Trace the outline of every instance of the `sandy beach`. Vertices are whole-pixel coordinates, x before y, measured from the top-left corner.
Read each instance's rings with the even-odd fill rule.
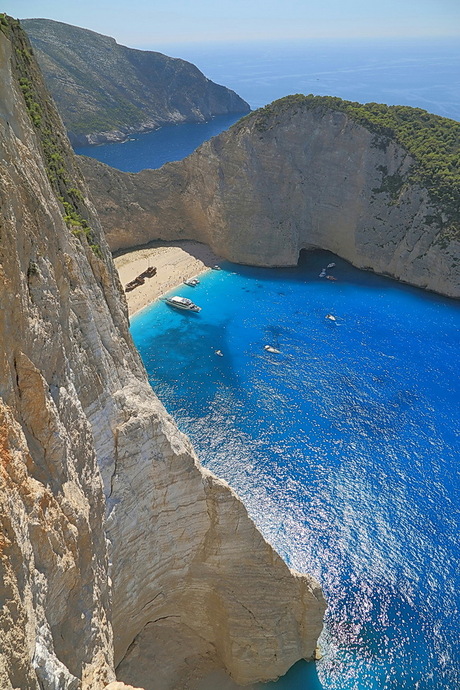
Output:
[[[156,242],[128,251],[117,253],[114,257],[114,262],[119,274],[123,288],[149,267],[156,267],[156,273],[153,277],[145,279],[144,284],[137,287],[132,291],[125,293],[130,317],[173,288],[182,284],[184,280],[197,276],[219,263],[221,258],[214,254],[206,245],[191,241],[184,241],[171,244]]]

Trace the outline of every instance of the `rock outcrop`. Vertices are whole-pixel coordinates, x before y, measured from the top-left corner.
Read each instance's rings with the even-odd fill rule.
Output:
[[[45,89],[25,36],[15,21],[0,14],[0,624],[0,685],[3,690],[96,690],[126,687],[115,682],[115,666],[121,682],[150,689],[178,690],[209,668],[225,668],[239,684],[282,675],[298,658],[312,658],[326,605],[314,578],[291,571],[258,532],[238,498],[226,484],[201,468],[187,438],[180,433],[150,388],[144,368],[130,338],[125,298],[98,220],[60,120]]]
[[[458,230],[452,230],[448,210],[413,173],[418,163],[413,156],[391,136],[378,134],[343,110],[329,106],[328,100],[293,97],[284,99],[250,115],[205,144],[183,161],[167,164],[157,171],[146,170],[136,174],[122,173],[90,159],[82,159],[82,167],[112,250],[145,243],[154,239],[196,239],[209,245],[217,254],[237,263],[265,266],[296,265],[301,249],[322,248],[335,253],[357,266],[453,297],[460,297],[460,243]],[[430,121],[425,124],[422,116],[420,126],[430,137]]]
[[[21,22],[29,36],[49,89],[57,105],[73,145],[95,144],[107,141],[123,141],[132,133],[147,131],[163,126],[187,121],[204,122],[214,116],[230,113],[248,113],[250,106],[233,91],[206,78],[196,66],[182,59],[172,58],[157,52],[136,50],[117,44],[114,39],[85,29],[46,19],[28,19]]]

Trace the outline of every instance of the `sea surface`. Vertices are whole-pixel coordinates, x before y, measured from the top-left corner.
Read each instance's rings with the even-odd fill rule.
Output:
[[[202,306],[201,314],[183,314],[159,302],[132,319],[132,332],[157,394],[192,440],[203,463],[236,488],[260,529],[291,566],[317,576],[329,602],[321,645],[325,656],[315,664],[300,662],[281,680],[263,687],[279,690],[458,690],[460,686],[460,576],[459,415],[460,303],[357,270],[333,255],[317,252],[304,255],[297,268],[268,270],[222,264],[222,270],[206,273],[197,288],[181,287],[174,292],[192,298]],[[145,46],[193,61],[209,78],[233,88],[255,108],[290,93],[336,95],[346,99],[409,105],[460,120],[460,45],[448,40],[441,42],[336,42],[199,47]],[[78,149],[116,167],[133,172],[182,158],[206,139],[231,125],[235,115],[202,125],[179,125],[136,137],[126,143]],[[332,261],[337,265],[328,271],[338,280],[319,278],[320,270]],[[268,353],[263,346],[272,345],[280,353]]]
[[[401,41],[387,40],[319,41],[237,44],[177,45],[145,46],[146,49],[155,50],[191,61],[201,69],[207,77],[234,90],[255,109],[284,96],[296,93],[337,96],[352,101],[407,105],[421,108],[445,117],[460,120],[460,41],[452,39],[434,40],[411,40]],[[133,136],[128,142],[76,148],[77,153],[90,156],[123,171],[136,172],[145,168],[158,168],[168,161],[179,160],[188,155],[204,141],[226,129],[241,117],[237,114],[216,117],[209,122],[197,124],[189,123],[162,128],[150,133]]]
[[[454,119],[460,119],[460,44],[458,38],[436,39],[350,39],[323,39],[283,42],[259,42],[235,44],[212,44],[164,45],[164,53],[192,61],[212,80],[233,89],[255,109],[281,97],[294,93],[337,96],[352,101],[385,103],[389,105],[406,105],[423,108],[433,113]]]
[[[183,431],[189,435],[204,465],[235,487],[261,531],[291,566],[317,576],[329,602],[321,644],[324,656],[317,664],[298,663],[282,680],[262,687],[296,690],[453,690],[460,687],[459,616],[460,602],[460,526],[459,415],[460,303],[356,269],[333,255],[320,251],[303,255],[297,269],[257,269],[222,263],[222,270],[205,273],[196,289],[182,285],[175,293],[192,298],[203,308],[199,314],[179,313],[161,301],[133,317],[131,330],[156,392]],[[332,262],[337,265],[327,270],[336,280],[319,278],[322,268]],[[266,352],[265,345],[273,346],[279,353]]]
[[[205,123],[183,123],[178,125],[166,126],[147,133],[133,135],[126,141],[94,146],[75,147],[76,153],[94,158],[110,166],[126,172],[138,172],[144,169],[156,169],[168,162],[181,160],[192,153],[199,145],[227,129],[240,118],[241,114],[220,115]]]

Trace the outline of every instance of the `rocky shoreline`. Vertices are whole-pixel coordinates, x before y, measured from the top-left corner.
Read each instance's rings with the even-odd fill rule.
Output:
[[[131,135],[151,131],[163,126],[189,122],[205,122],[215,116],[233,112],[244,114],[250,110],[249,105],[233,91],[206,78],[196,66],[182,59],[169,57],[159,52],[133,49],[119,44],[112,38],[86,29],[47,19],[26,19],[21,22],[29,36],[49,89],[57,105],[72,145],[81,146],[124,141]]]

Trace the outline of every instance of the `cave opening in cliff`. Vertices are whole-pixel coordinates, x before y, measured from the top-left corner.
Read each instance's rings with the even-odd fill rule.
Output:
[[[318,254],[321,250],[320,248],[313,246],[300,249],[298,259],[297,266],[300,268],[305,267],[309,262],[313,256]]]

